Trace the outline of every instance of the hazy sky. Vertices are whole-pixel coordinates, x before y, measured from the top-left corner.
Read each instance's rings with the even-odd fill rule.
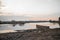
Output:
[[[3,7],[3,10],[4,12],[7,12],[7,13],[0,14],[0,15],[12,15],[13,14],[13,15],[28,15],[28,16],[38,16],[39,18],[40,16],[60,16],[60,0],[2,0],[3,5],[5,5],[5,7]],[[8,13],[9,13],[9,14]]]

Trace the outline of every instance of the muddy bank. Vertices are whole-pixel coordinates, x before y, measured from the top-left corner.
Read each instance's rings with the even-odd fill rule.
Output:
[[[0,34],[0,40],[60,40],[60,28],[53,29],[49,29],[47,30],[42,28],[42,29],[40,27],[41,30],[37,29],[27,30],[21,32],[17,32],[7,33]],[[46,30],[44,31],[40,31],[43,30]]]

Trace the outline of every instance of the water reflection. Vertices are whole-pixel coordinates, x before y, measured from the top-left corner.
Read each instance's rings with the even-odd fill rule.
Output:
[[[7,33],[12,32],[16,32],[18,31],[10,30],[0,30],[0,33]]]
[[[22,30],[31,29],[35,29],[37,27],[33,26],[35,27],[31,26],[34,24],[31,25],[29,22],[28,24],[26,24],[22,26],[21,26],[18,24],[14,26],[11,25],[13,24],[1,24],[0,26],[0,30]]]
[[[11,25],[13,24],[0,24],[0,33],[1,31],[4,32],[6,32],[1,30],[21,30],[32,29],[36,29],[36,26],[37,24],[40,25],[51,26],[49,28],[53,29],[54,28],[60,28],[60,23],[54,23],[47,22],[43,23],[27,23],[21,26],[18,24],[14,26]]]

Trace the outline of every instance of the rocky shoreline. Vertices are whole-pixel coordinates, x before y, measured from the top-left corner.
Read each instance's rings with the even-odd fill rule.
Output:
[[[56,28],[56,29],[47,29],[48,27],[45,28],[42,28],[45,27],[43,26],[44,27],[40,26],[40,28],[39,28],[39,25],[37,25],[37,29],[30,29],[30,30],[25,30],[25,31],[20,32],[18,31],[19,32],[3,33],[3,34],[0,34],[0,40],[60,40],[60,28]],[[39,28],[39,29],[38,28]],[[43,31],[42,31],[43,30]]]

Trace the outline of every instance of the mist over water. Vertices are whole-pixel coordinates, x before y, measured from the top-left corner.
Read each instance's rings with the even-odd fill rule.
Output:
[[[0,16],[0,20],[3,21],[13,21],[11,20],[20,21],[24,21],[28,20],[29,17],[23,16]]]
[[[23,30],[32,29],[36,29],[36,25],[40,25],[49,26],[49,28],[53,29],[54,28],[60,28],[59,24],[58,23],[54,23],[45,22],[41,23],[27,23],[23,25],[16,24],[14,27],[13,24],[0,24],[0,33],[10,32],[14,32],[16,30]],[[22,16],[0,16],[0,21],[10,21],[14,20],[15,21],[30,21],[32,20],[28,19],[32,17]],[[37,19],[36,18],[36,20],[37,20]],[[44,19],[43,18],[43,20],[44,20]],[[34,20],[33,19],[33,21],[34,21]]]
[[[59,28],[60,27],[59,24],[56,23],[52,24],[54,23],[44,22],[46,23],[42,22],[44,23],[27,23],[23,25],[16,24],[14,27],[13,24],[0,24],[0,32],[3,32],[1,31],[5,32],[5,30],[9,30],[9,33],[11,29],[11,31],[14,30],[23,30],[32,29],[36,29],[36,25],[41,25],[48,26],[52,29],[55,28]],[[32,17],[22,16],[0,16],[0,20],[3,21],[13,21],[11,20],[20,21],[31,21],[28,19]],[[33,21],[34,21],[34,20],[33,19]]]

